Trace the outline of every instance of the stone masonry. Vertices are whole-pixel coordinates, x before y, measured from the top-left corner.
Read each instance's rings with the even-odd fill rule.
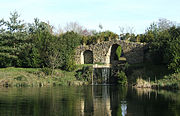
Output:
[[[76,53],[75,58],[76,64],[84,64],[84,52],[88,50],[91,51],[92,51],[93,57],[93,62],[94,64],[99,63],[106,64],[110,64],[111,50],[112,46],[115,44],[120,45],[123,51],[124,55],[124,56],[129,64],[142,63],[144,59],[144,50],[145,44],[142,43],[130,42],[123,40],[113,40],[111,41],[106,41],[92,45],[83,45],[79,46],[76,50]]]

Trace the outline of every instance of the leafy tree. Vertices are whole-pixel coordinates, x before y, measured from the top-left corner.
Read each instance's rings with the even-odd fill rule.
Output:
[[[82,40],[82,36],[76,33],[72,32],[67,32],[61,36],[60,35],[61,54],[62,63],[61,67],[66,70],[70,71],[74,69],[75,67],[74,54],[75,56],[75,49],[79,44],[80,46],[80,41]]]
[[[179,50],[180,46],[180,27],[176,27],[172,25],[175,25],[170,22],[171,21],[164,20],[163,21],[156,24],[155,23],[150,26],[146,32],[144,38],[145,38],[143,41],[145,40],[145,42],[149,43],[149,47],[152,59],[155,64],[162,64],[162,63],[166,65],[170,70],[177,72],[179,72],[180,65],[180,48]],[[142,42],[142,39],[141,40]]]

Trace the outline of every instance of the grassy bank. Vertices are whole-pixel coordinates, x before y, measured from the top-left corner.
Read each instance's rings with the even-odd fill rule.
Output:
[[[140,64],[130,65],[126,72],[128,77],[128,83],[133,86],[140,88],[155,88],[172,89],[180,89],[180,73],[173,73],[169,71],[165,65],[157,65],[145,63],[144,64]]]
[[[82,84],[81,82],[77,81],[74,75],[75,75],[75,71],[73,72],[68,72],[60,70],[59,69],[55,70],[55,71],[53,75],[47,75],[47,72],[41,69],[29,68],[18,68],[10,67],[8,68],[1,68],[0,71],[0,86],[9,86],[14,87],[14,86],[18,87],[25,86],[45,86],[62,85],[69,85],[78,84]]]
[[[163,77],[165,78],[152,82],[152,87],[157,88],[172,89],[180,89],[180,73],[176,73],[166,76]]]
[[[166,76],[164,76],[164,78],[157,80],[153,81],[147,80],[141,79],[143,78],[138,78],[136,82],[135,87],[140,88],[149,88],[160,89],[158,88],[163,89],[180,89],[180,73],[176,73]]]

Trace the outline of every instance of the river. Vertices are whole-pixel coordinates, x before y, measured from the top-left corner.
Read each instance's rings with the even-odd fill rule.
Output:
[[[0,116],[180,116],[180,91],[168,91],[162,90],[140,89],[128,88],[124,87],[110,86],[105,86],[98,85],[94,86],[74,87],[64,86],[58,87],[26,88],[0,88]]]

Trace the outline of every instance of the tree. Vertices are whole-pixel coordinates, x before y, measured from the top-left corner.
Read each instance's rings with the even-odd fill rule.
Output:
[[[26,27],[22,20],[19,20],[19,16],[20,17],[16,11],[12,13],[9,14],[11,15],[8,21],[6,21],[2,19],[0,22],[1,26],[0,41],[0,48],[1,46],[0,53],[0,58],[2,62],[0,64],[1,67],[14,66],[19,65],[17,64],[18,56],[19,52],[20,54],[21,49],[23,49],[28,43],[28,37],[26,31]]]
[[[72,31],[76,33],[81,34],[83,33],[83,25],[82,27],[79,23],[75,22],[70,22],[69,24],[68,22],[64,28],[66,32],[71,32]]]
[[[79,44],[80,46],[80,41],[82,40],[82,36],[76,33],[72,32],[66,32],[66,33],[60,36],[61,51],[62,55],[61,53],[62,64],[61,67],[66,70],[68,71],[72,71],[75,67],[75,57],[74,59],[75,53],[75,49]]]
[[[160,31],[162,31],[167,30],[176,25],[176,24],[171,21],[164,18],[163,18],[159,19],[159,21],[157,23],[157,25]]]
[[[164,19],[162,20],[161,20],[157,23],[153,23],[147,30],[145,34],[145,42],[149,43],[149,50],[154,63],[157,64],[162,64],[166,65],[169,69],[175,72],[179,72],[180,70],[180,48],[180,27],[172,26],[176,24],[174,24],[170,21]]]
[[[100,25],[98,26],[101,31],[99,32],[101,32],[103,28],[102,24],[98,24]]]
[[[120,35],[124,35],[124,32],[125,28],[120,26],[119,25]]]

